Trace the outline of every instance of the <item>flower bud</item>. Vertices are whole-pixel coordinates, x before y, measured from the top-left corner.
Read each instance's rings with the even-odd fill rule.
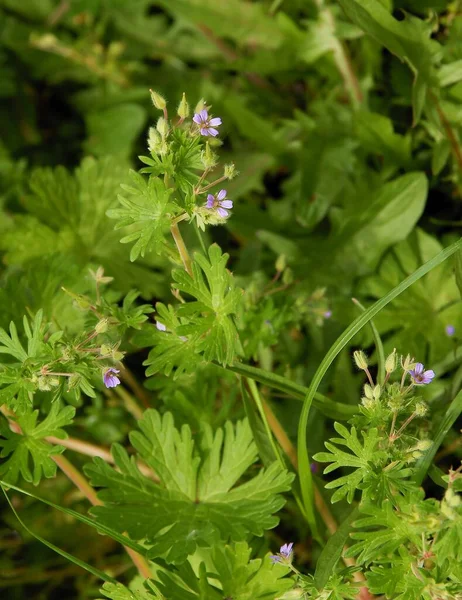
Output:
[[[414,359],[408,354],[405,358],[401,356],[401,365],[404,371],[408,371],[412,369],[415,365]]]
[[[122,360],[124,356],[124,353],[115,349],[112,352],[112,357],[115,362],[118,362]]]
[[[48,377],[48,382],[50,386],[55,387],[59,386],[60,382],[59,378],[57,377]]]
[[[183,119],[187,118],[189,116],[190,112],[189,105],[186,99],[185,93],[183,93],[182,98],[178,107],[177,112],[178,116]]]
[[[160,117],[157,122],[156,128],[162,137],[164,139],[168,134],[169,129],[168,124],[164,117]]]
[[[202,109],[207,109],[206,103],[204,99],[201,98],[197,104],[194,110],[194,113],[200,113]]]
[[[109,356],[112,352],[112,347],[106,344],[102,344],[100,348],[100,355],[103,356]]]
[[[48,382],[48,377],[44,376],[42,376],[38,378],[38,387],[40,391],[47,391],[51,390],[51,386],[49,380]]]
[[[103,318],[96,324],[95,328],[95,332],[98,334],[105,333],[108,329],[108,320],[107,318]]]
[[[287,265],[287,260],[285,255],[281,254],[277,259],[275,265],[276,270],[279,274],[280,273],[284,271]]]
[[[461,496],[458,494],[454,492],[452,488],[448,488],[448,489],[445,493],[444,499],[448,504],[451,508],[456,508],[460,506],[461,502]]]
[[[159,151],[159,146],[161,143],[161,137],[158,132],[154,127],[150,127],[149,129],[148,138],[148,148],[150,152],[158,153]]]
[[[234,178],[238,173],[235,168],[234,162],[229,164],[224,165],[224,176],[228,179],[230,180]]]
[[[368,367],[368,363],[366,357],[366,356],[363,351],[355,351],[353,354],[354,360],[356,364],[357,367],[361,370],[366,370]]]
[[[81,378],[81,375],[78,373],[73,373],[68,379],[68,390],[78,386]]]
[[[418,402],[415,407],[415,413],[417,417],[424,417],[428,410],[426,404],[422,402]]]
[[[292,269],[289,267],[284,270],[282,278],[282,282],[284,285],[288,285],[292,283],[294,278]]]
[[[166,102],[163,96],[152,90],[150,90],[151,97],[153,104],[156,108],[160,110],[164,110],[166,107]]]
[[[201,161],[205,169],[209,169],[215,166],[217,162],[217,158],[216,156],[212,151],[208,142],[206,142],[205,151],[202,151],[201,156]]]
[[[374,388],[373,391],[373,397],[375,400],[379,400],[381,395],[381,387],[378,383]]]
[[[372,387],[368,384],[365,384],[364,387],[364,393],[367,399],[372,399],[374,398],[373,391]]]
[[[392,353],[388,356],[385,362],[385,370],[387,374],[391,374],[396,369],[397,365],[397,360],[396,349],[394,349]]]

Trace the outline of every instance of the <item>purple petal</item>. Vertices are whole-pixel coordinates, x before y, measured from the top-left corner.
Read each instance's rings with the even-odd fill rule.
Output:
[[[450,336],[450,337],[454,335],[455,333],[455,327],[452,325],[447,325],[445,329],[446,335]]]
[[[209,129],[205,127],[201,128],[200,131],[201,135],[208,136],[210,135]]]
[[[281,562],[281,558],[277,555],[271,555],[270,558],[273,564],[279,563]]]
[[[209,127],[208,130],[208,134],[214,137],[215,137],[219,134],[218,130],[211,127]]]
[[[418,375],[422,373],[424,370],[424,365],[421,363],[417,363],[413,371],[414,373],[414,374]]]
[[[430,383],[433,379],[435,376],[435,374],[433,370],[428,370],[423,373],[423,379],[424,383]]]
[[[227,191],[223,189],[218,192],[217,197],[218,200],[224,200],[226,198],[227,192]]]
[[[207,201],[205,205],[208,209],[212,209],[214,206],[214,201],[215,201],[213,196],[209,195]]]
[[[220,201],[220,206],[227,209],[232,209],[233,207],[233,202],[230,200],[225,200],[221,202]]]
[[[158,321],[156,321],[156,328],[160,331],[166,331],[167,328],[166,327],[164,324]]]
[[[209,120],[209,125],[214,126],[218,126],[222,124],[222,122],[221,118],[217,117],[216,117]]]
[[[212,201],[213,203],[214,199],[214,195],[212,194],[208,194],[207,197],[207,201]]]
[[[329,319],[332,315],[332,311],[330,310],[328,310],[324,312],[323,316],[325,319]]]
[[[208,118],[208,112],[206,109],[202,109],[199,114],[201,119],[205,122]]]
[[[217,212],[222,218],[226,218],[229,214],[229,212],[223,208],[219,207],[217,210]]]
[[[196,113],[195,115],[194,113],[193,119],[192,119],[195,123],[200,125],[202,122],[200,115]]]

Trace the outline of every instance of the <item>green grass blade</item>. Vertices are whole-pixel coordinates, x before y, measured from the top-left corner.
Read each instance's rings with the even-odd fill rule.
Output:
[[[106,582],[117,583],[117,581],[102,571],[94,567],[82,560],[61,549],[32,531],[26,525],[21,519],[11,502],[5,489],[3,482],[0,485],[8,503],[16,518],[21,525],[30,535],[52,550],[66,559],[92,574],[93,575]]]
[[[462,246],[462,238],[439,253],[432,259],[423,265],[382,298],[376,302],[363,313],[357,317],[339,337],[327,353],[316,372],[304,401],[299,422],[297,447],[298,445],[298,457],[300,484],[303,501],[310,526],[312,527],[313,535],[317,532],[314,514],[314,497],[312,477],[306,439],[307,428],[310,409],[317,390],[325,374],[334,360],[341,351],[350,341],[377,313],[414,283],[459,250]]]
[[[241,363],[235,363],[231,366],[227,366],[226,369],[239,374],[275,389],[282,391],[295,398],[300,400],[304,400],[308,392],[308,388],[292,381],[284,377],[262,369]],[[354,415],[357,411],[356,406],[352,406],[336,402],[316,391],[313,402],[314,406],[319,409],[322,413],[330,418],[341,420],[345,420]]]
[[[382,386],[385,379],[385,359],[384,350],[381,338],[379,333],[375,325],[371,319],[369,324],[373,335],[374,341],[376,348],[378,360],[378,383]],[[353,298],[353,302],[365,313],[366,309],[357,299]]]
[[[430,447],[420,460],[416,463],[416,471],[414,475],[414,479],[417,484],[421,485],[431,465],[435,455],[439,447],[450,429],[462,411],[462,391],[460,391],[452,401],[447,410],[445,415],[436,432],[435,437]]]
[[[342,523],[334,534],[329,538],[320,555],[317,562],[314,578],[314,584],[319,591],[325,587],[329,578],[334,572],[335,567],[341,556],[343,549],[349,538],[349,534],[352,528],[353,521],[358,517],[359,509],[355,507]]]
[[[106,525],[96,523],[94,520],[71,509],[63,507],[14,485],[1,480],[0,481],[0,487],[5,488],[12,489],[41,502],[57,510],[70,516],[104,534],[125,546],[130,548],[144,556],[146,555],[146,549],[126,536],[119,533]]]

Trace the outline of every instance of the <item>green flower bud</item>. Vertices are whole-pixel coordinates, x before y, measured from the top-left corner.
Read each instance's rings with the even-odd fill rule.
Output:
[[[200,111],[207,108],[205,100],[201,98],[197,104],[194,110],[194,113],[200,113]]]
[[[163,110],[165,109],[167,104],[165,99],[161,95],[156,92],[152,90],[150,90],[151,98],[154,106],[159,110]]]
[[[284,285],[288,285],[292,283],[294,279],[293,273],[292,269],[289,267],[284,270],[282,277],[282,281]]]
[[[372,387],[368,384],[365,384],[364,387],[364,392],[365,396],[369,399],[373,399],[374,397],[373,391]]]
[[[38,378],[38,387],[40,391],[47,391],[51,390],[51,386],[49,380],[48,382],[48,377],[42,376]]]
[[[462,501],[460,495],[454,492],[452,488],[449,488],[445,493],[445,500],[450,507],[452,508],[456,508],[460,506]]]
[[[102,344],[100,348],[100,355],[103,356],[107,356],[111,355],[112,351],[112,347],[106,344]]]
[[[59,386],[60,382],[60,381],[58,377],[48,377],[48,381],[50,386],[55,387]]]
[[[287,260],[285,255],[281,254],[277,259],[275,265],[276,271],[279,273],[283,272],[287,266]]]
[[[212,151],[208,142],[206,142],[205,151],[202,151],[201,156],[201,161],[205,169],[210,169],[216,165],[217,161],[217,157]]]
[[[103,318],[96,324],[95,329],[96,333],[98,334],[105,333],[108,329],[108,320],[107,318]]]
[[[122,360],[124,356],[124,353],[117,350],[114,350],[112,353],[112,357],[115,362],[118,362]]]
[[[363,351],[355,351],[353,354],[354,360],[356,364],[357,367],[361,370],[366,370],[368,367],[368,363],[366,357],[366,356]]]
[[[156,128],[162,137],[162,139],[166,139],[165,138],[168,134],[169,129],[168,124],[164,117],[160,117],[157,122]]]
[[[373,391],[373,397],[375,400],[379,400],[381,395],[381,386],[377,384],[374,388]]]
[[[390,374],[395,371],[395,370],[397,366],[397,360],[396,349],[394,349],[392,353],[388,356],[385,362],[385,371]]]
[[[415,413],[417,417],[424,417],[428,410],[426,404],[422,402],[418,402],[416,405],[415,409]]]
[[[153,127],[149,127],[148,142],[148,148],[150,152],[159,153],[159,147],[161,143],[162,139],[160,135],[157,130]]]
[[[228,179],[230,180],[237,176],[238,174],[233,163],[229,163],[231,164],[226,164],[224,167],[224,176]]]
[[[190,112],[189,105],[186,99],[185,93],[183,93],[182,98],[178,107],[177,112],[178,116],[183,119],[187,118],[189,116]]]

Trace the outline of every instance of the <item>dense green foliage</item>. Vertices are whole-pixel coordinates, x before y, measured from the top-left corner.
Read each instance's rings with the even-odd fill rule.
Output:
[[[462,485],[460,428],[462,367],[462,242],[459,236],[462,196],[462,1],[452,0],[0,0],[0,471],[0,593],[7,598],[150,600],[373,600],[462,600]]]

